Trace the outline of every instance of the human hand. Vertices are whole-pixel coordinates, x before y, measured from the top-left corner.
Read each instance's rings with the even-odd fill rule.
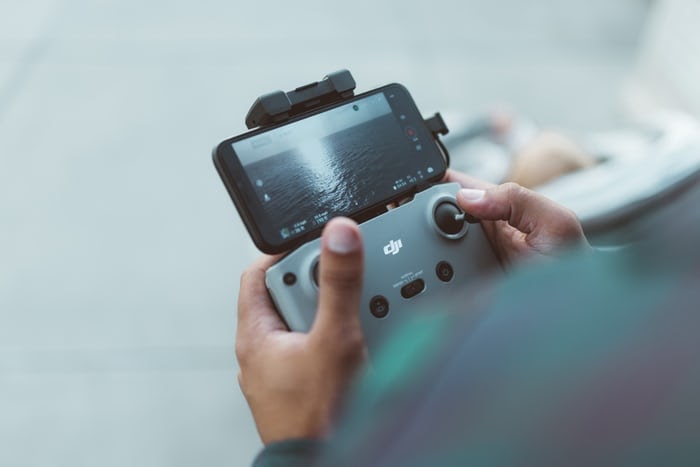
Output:
[[[495,185],[480,181],[459,172],[449,170],[446,176],[446,181],[459,183],[463,188],[457,193],[457,202],[464,211],[481,220],[482,227],[502,265],[506,267],[523,258],[537,256],[543,257],[554,256],[563,248],[578,246],[590,248],[580,223],[574,212],[535,192],[514,183]]]
[[[323,233],[319,277],[319,303],[315,320],[308,334],[289,331],[277,312],[269,296],[264,282],[265,272],[278,258],[264,257],[252,264],[242,275],[238,303],[238,326],[236,342],[236,353],[240,369],[238,381],[251,410],[260,436],[264,444],[291,438],[319,438],[328,433],[342,397],[366,358],[366,350],[358,313],[362,282],[363,265],[362,240],[357,225],[349,219],[335,218],[327,224]]]

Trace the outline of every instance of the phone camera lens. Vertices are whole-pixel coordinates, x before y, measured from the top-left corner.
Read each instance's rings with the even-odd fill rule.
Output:
[[[357,111],[359,110],[359,106],[357,105],[353,105],[353,110]]]

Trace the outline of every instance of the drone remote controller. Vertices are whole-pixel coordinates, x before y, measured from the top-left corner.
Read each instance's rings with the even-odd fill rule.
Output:
[[[491,271],[500,269],[499,263],[479,223],[468,223],[469,217],[458,207],[455,196],[459,188],[457,183],[438,184],[416,194],[410,202],[360,224],[364,244],[365,268],[360,310],[362,329],[370,351],[382,343],[382,336],[401,321],[437,308],[463,286]],[[266,274],[266,285],[277,308],[291,330],[306,332],[312,327],[318,303],[318,266],[321,246],[319,238],[301,246],[269,268]]]

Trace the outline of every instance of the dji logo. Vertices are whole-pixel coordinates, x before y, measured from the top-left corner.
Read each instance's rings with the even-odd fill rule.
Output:
[[[397,239],[399,240],[391,240],[388,244],[383,247],[384,254],[387,255],[394,255],[398,254],[403,245],[401,239]]]

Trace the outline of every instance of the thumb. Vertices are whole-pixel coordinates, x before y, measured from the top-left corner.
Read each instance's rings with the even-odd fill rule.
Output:
[[[321,337],[333,339],[361,336],[359,313],[359,305],[363,281],[363,258],[361,234],[356,223],[346,218],[335,218],[326,225],[322,237],[322,248],[319,266],[319,305],[312,331]]]
[[[457,201],[461,208],[478,219],[491,221],[500,220],[507,221],[509,225],[526,234],[530,234],[537,230],[538,226],[555,225],[562,221],[561,216],[565,209],[546,197],[533,191],[527,189],[515,183],[506,183],[485,190],[473,189],[460,189],[457,195]]]

